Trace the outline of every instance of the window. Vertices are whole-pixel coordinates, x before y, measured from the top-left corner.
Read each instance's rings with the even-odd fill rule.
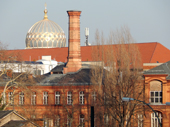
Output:
[[[46,105],[48,104],[48,92],[43,92],[43,104]]]
[[[125,120],[126,124],[126,127],[131,127],[131,123],[130,119],[131,119],[129,110],[126,115],[126,122]]]
[[[44,127],[49,127],[49,123],[48,119],[44,119]]]
[[[82,113],[80,116],[80,127],[84,127],[85,126],[84,119],[84,115]]]
[[[151,103],[162,103],[162,91],[151,91],[150,93]]]
[[[41,70],[34,69],[33,71],[33,75],[41,75]]]
[[[162,103],[162,82],[158,81],[151,81],[150,84],[150,103],[154,103],[159,104],[157,103]]]
[[[31,98],[31,103],[32,105],[36,105],[36,92],[33,92]]]
[[[154,112],[153,114],[152,112],[151,117],[151,127],[160,127],[159,124],[158,120]],[[156,112],[157,115],[162,125],[162,114],[160,112]]]
[[[9,92],[8,95],[9,100],[9,104],[12,105],[14,104],[14,101],[13,92]]]
[[[55,125],[55,127],[59,127],[60,125],[60,115],[57,115],[55,119],[54,127]]]
[[[67,119],[67,127],[71,127],[71,118],[72,118],[70,114],[70,118],[68,114]]]
[[[138,114],[138,127],[143,127],[143,115],[142,114]]]
[[[84,103],[84,92],[82,90],[79,94],[79,103],[83,105]]]
[[[60,104],[60,92],[56,91],[58,92],[55,92],[55,104],[58,105]]]
[[[20,105],[24,105],[24,94],[25,93],[21,92],[19,94],[19,103]]]
[[[49,72],[53,67],[53,65],[49,65]]]
[[[42,76],[44,74],[44,70],[42,70]]]
[[[107,104],[109,104],[109,101],[108,96],[105,92],[103,98],[105,106]]]
[[[3,92],[1,95],[2,99],[2,104],[6,104],[6,93]]]
[[[36,115],[31,115],[31,119],[35,119],[36,117]]]
[[[43,120],[44,124],[44,127],[53,127],[53,120],[48,118],[44,118],[44,122]]]
[[[108,114],[104,114],[104,119],[105,125],[108,125],[109,123],[109,118]]]
[[[94,90],[92,93],[92,103],[94,104],[96,101],[96,92]]]
[[[72,92],[70,90],[67,94],[67,104],[70,105],[72,104]]]

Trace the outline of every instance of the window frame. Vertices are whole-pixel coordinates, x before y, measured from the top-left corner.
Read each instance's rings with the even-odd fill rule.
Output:
[[[19,92],[19,105],[24,105],[24,98],[25,100],[24,96],[24,92]]]
[[[14,105],[14,99],[13,92],[8,92],[8,97],[9,103],[10,105]]]
[[[69,91],[67,93],[67,105],[71,105],[72,103],[72,93],[73,92]]]
[[[104,124],[107,125],[109,124],[109,116],[106,112],[104,115]]]
[[[71,121],[68,115],[67,118],[67,127],[71,127],[72,125]]]
[[[48,93],[49,92],[45,91],[43,93],[43,105],[48,105]]]
[[[55,105],[60,105],[60,93],[61,92],[57,91],[55,93]],[[57,93],[58,93],[58,94],[57,95]]]
[[[143,115],[142,114],[138,114],[138,127],[143,127]]]
[[[49,120],[48,119],[44,119],[43,122],[44,127],[49,127]]]
[[[2,92],[1,95],[2,99],[1,103],[3,104],[6,104],[6,93]]]
[[[31,99],[31,105],[36,105],[36,92],[32,92]]]
[[[157,118],[154,112],[151,113],[151,127],[156,127],[154,126],[159,127],[159,125],[158,118],[159,118],[159,119],[162,125],[162,116],[163,116],[161,112],[155,111],[157,115],[159,117]],[[155,124],[156,124],[156,125],[155,126]]]
[[[55,118],[54,127],[59,127],[60,125],[60,115],[57,115]]]
[[[150,91],[150,103],[155,104],[162,104],[162,91]],[[156,96],[156,93],[158,93],[158,96]],[[153,97],[152,95],[153,92]],[[156,101],[157,98],[157,103]]]
[[[80,127],[84,127],[85,125],[85,120],[83,119],[85,119],[83,114],[80,114],[79,119],[79,121]]]
[[[92,104],[96,103],[97,96],[95,91],[92,91],[92,96],[91,94],[92,98]]]
[[[85,101],[84,96],[84,94],[85,96],[84,91],[80,91],[79,94],[79,104],[84,105]]]

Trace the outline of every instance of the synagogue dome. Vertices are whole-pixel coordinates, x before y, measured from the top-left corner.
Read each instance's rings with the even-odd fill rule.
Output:
[[[45,6],[44,15],[44,19],[34,24],[28,31],[26,37],[26,47],[27,49],[36,48],[48,48],[61,47],[65,47],[66,45],[66,37],[63,30],[62,29],[59,25],[52,21],[48,19],[47,12],[47,10]]]

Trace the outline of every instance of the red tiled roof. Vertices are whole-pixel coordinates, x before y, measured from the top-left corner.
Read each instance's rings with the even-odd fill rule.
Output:
[[[150,63],[156,63],[157,60],[159,63],[164,63],[170,60],[169,57],[170,59],[170,50],[162,45],[163,44],[157,43],[156,48],[155,46],[155,50],[151,59]]]
[[[54,59],[57,61],[65,62],[67,61],[68,51],[68,47],[64,47],[62,48],[50,48],[32,49],[12,50],[8,50],[8,53],[16,54],[20,54],[19,55],[22,61],[34,61],[38,60],[42,58],[42,56],[49,55],[51,55],[52,59]],[[157,42],[152,42],[150,43],[136,43],[136,44],[138,47],[141,54],[142,62],[145,63],[155,63],[158,61],[159,63],[163,63],[169,61],[170,59],[170,50],[165,47],[161,44]],[[92,61],[92,47],[95,47],[93,46],[81,46],[81,51],[82,61]]]
[[[141,53],[141,55],[143,63],[155,63],[159,62],[160,63],[164,63],[170,60],[170,50],[161,44],[157,42],[154,42],[150,43],[139,43],[137,44],[139,48],[139,50]]]

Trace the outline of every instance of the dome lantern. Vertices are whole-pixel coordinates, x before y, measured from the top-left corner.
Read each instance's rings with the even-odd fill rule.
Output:
[[[44,19],[48,19],[47,12],[48,14],[47,8],[47,4],[45,2],[45,6],[44,15]]]

